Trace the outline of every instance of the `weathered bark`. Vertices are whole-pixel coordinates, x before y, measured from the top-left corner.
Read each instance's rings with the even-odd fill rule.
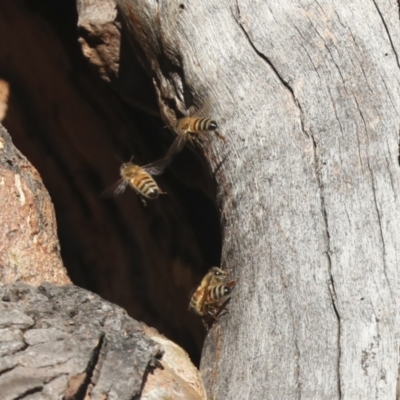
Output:
[[[203,139],[203,152],[218,186],[218,199],[224,236],[222,264],[239,280],[230,305],[231,313],[214,326],[206,340],[201,368],[210,399],[276,399],[395,398],[398,377],[400,320],[398,309],[400,282],[398,263],[400,249],[399,214],[400,210],[399,129],[400,30],[398,6],[395,1],[356,2],[336,4],[332,2],[192,1],[118,0],[125,24],[142,60],[153,80],[165,122],[171,124],[179,113],[193,105],[199,107],[206,99],[211,105],[211,115],[219,122],[221,133],[229,139],[226,145],[212,137]]]
[[[162,356],[162,348],[148,337],[140,324],[127,316],[125,311],[82,289],[73,286],[57,287],[50,284],[43,285],[36,289],[21,283],[0,287],[1,311],[0,326],[1,330],[0,347],[1,351],[0,366],[0,393],[3,400],[22,398],[37,399],[74,399],[78,398],[97,399],[130,399],[140,394],[147,372],[156,367],[156,358]]]
[[[182,349],[149,327],[130,318],[124,310],[83,289],[71,285],[59,287],[46,283],[37,288],[21,283],[0,286],[0,391],[2,400],[33,399],[107,399],[130,400],[134,398],[150,399],[173,398],[179,400],[205,400],[204,390],[198,372]]]
[[[124,310],[83,289],[72,286],[57,287],[47,282],[37,288],[21,283],[0,286],[0,391],[2,400],[33,399],[107,399],[130,400],[134,398],[149,399],[173,398],[179,400],[205,400],[205,395],[198,371],[182,349],[153,329],[130,318]]]

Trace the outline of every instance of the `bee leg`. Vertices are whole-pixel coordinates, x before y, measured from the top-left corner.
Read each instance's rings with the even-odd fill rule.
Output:
[[[213,325],[216,322],[215,318],[210,316],[211,315],[207,315],[202,318],[202,320],[203,324],[207,332],[208,331],[209,331]]]
[[[218,318],[223,315],[228,314],[229,314],[229,308],[228,310],[227,306],[230,301],[230,297],[224,301],[220,306],[217,311],[217,316]]]
[[[222,307],[219,311],[217,315],[218,320],[221,316],[222,316],[226,314],[229,314],[230,313],[228,308],[224,307]]]
[[[145,207],[147,206],[147,203],[145,199],[141,196],[140,197],[140,198],[142,202]]]
[[[217,131],[214,131],[215,134],[219,139],[224,141],[225,142],[226,142],[226,138]]]
[[[160,189],[159,194],[163,194],[163,195],[167,194],[167,192],[161,191]]]
[[[207,313],[209,314],[207,316],[213,320],[213,322],[217,321],[219,316],[219,310],[214,308],[210,309],[209,309]]]
[[[218,311],[217,309],[213,308],[212,310],[208,310],[207,315],[205,315],[202,319],[203,324],[207,332],[210,330],[213,325],[213,324],[217,322],[219,318]]]
[[[207,332],[208,330],[209,332],[210,327],[211,329],[212,323],[209,319],[203,318],[202,321],[204,326]]]

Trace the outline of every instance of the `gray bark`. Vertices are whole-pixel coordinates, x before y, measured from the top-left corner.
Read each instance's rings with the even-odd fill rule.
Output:
[[[103,300],[90,292],[73,286],[56,287],[48,283],[36,288],[20,283],[0,287],[0,391],[2,400],[25,399],[75,399],[79,398],[102,399],[130,399],[140,395],[146,374],[156,365],[156,357],[162,356],[162,347],[148,337],[140,323],[131,319],[124,310]]]
[[[225,144],[212,137],[203,139],[202,151],[217,183],[223,238],[222,264],[238,281],[230,305],[231,313],[214,326],[206,339],[201,366],[203,377],[210,399],[395,399],[399,365],[399,320],[400,276],[397,269],[400,252],[399,150],[400,68],[398,56],[400,37],[398,5],[395,1],[344,2],[272,2],[243,0],[180,1],[118,0],[125,23],[144,63],[153,79],[165,122],[172,125],[179,111],[210,102],[210,115],[220,124],[220,131],[229,141]]]

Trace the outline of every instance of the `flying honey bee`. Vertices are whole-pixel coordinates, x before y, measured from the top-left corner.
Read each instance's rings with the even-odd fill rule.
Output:
[[[218,319],[222,311],[227,311],[225,305],[229,300],[230,294],[236,283],[236,281],[229,281],[228,273],[217,267],[212,267],[202,280],[199,286],[195,291],[190,301],[189,310],[201,316],[207,328],[210,326],[210,318],[212,323],[213,322]]]
[[[131,162],[123,163],[120,168],[121,179],[116,183],[116,187],[113,194],[117,195],[122,194],[129,185],[139,196],[145,206],[146,204],[146,199],[151,200],[158,198],[160,194],[166,194],[159,187],[152,177],[153,176],[161,174],[170,162],[169,158],[164,158],[143,166],[139,166]]]
[[[225,137],[218,133],[216,130],[218,127],[217,122],[211,119],[195,116],[187,116],[177,120],[177,122],[174,128],[177,134],[177,136],[174,141],[167,153],[167,158],[171,157],[180,152],[188,141],[193,141],[197,139],[200,135],[214,131],[214,132],[219,139],[226,141]]]

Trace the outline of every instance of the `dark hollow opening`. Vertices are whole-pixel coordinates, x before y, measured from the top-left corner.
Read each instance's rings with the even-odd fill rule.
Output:
[[[198,156],[186,148],[176,159],[171,166],[157,181],[160,187],[168,193],[144,207],[137,195],[130,189],[118,197],[102,198],[100,194],[119,179],[120,160],[128,161],[133,154],[138,164],[146,164],[162,157],[174,138],[156,114],[157,106],[152,83],[131,54],[121,51],[121,60],[129,66],[122,71],[125,87],[139,95],[128,103],[118,92],[117,78],[109,84],[101,80],[98,73],[83,56],[78,42],[76,5],[73,1],[57,2],[51,0],[0,2],[0,33],[8,38],[0,50],[0,78],[10,84],[10,98],[6,118],[3,122],[15,144],[39,171],[55,205],[59,236],[64,263],[73,282],[125,308],[131,316],[152,326],[184,348],[198,365],[205,331],[200,320],[187,309],[191,293],[205,272],[213,265],[219,265],[221,250],[221,236],[218,213],[214,203],[212,183]]]

